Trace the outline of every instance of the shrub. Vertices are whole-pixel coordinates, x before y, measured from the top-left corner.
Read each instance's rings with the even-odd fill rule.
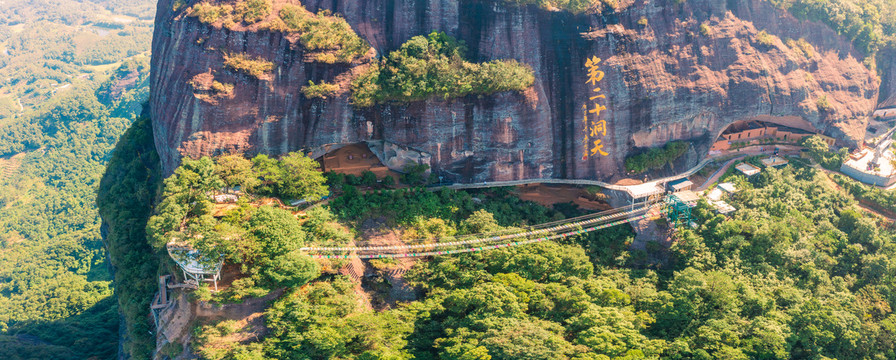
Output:
[[[215,93],[222,94],[230,94],[233,92],[234,88],[234,84],[224,83],[219,82],[215,80],[212,84],[211,88]]]
[[[171,10],[176,11],[183,7],[185,4],[184,0],[177,0],[173,3],[172,8],[173,9]]]
[[[307,98],[312,99],[318,98],[325,99],[329,96],[333,95],[340,88],[336,85],[327,83],[322,81],[320,84],[316,84],[312,81],[309,81],[309,85],[302,87],[301,91]]]
[[[756,34],[756,41],[760,44],[764,46],[773,46],[775,43],[776,36],[769,34],[764,30],[763,30]]]
[[[699,27],[699,31],[701,35],[706,36],[710,36],[714,33],[713,32],[712,28],[707,24],[709,23],[702,23]]]
[[[646,152],[630,157],[625,160],[625,167],[627,171],[632,172],[636,174],[645,172],[652,169],[659,169],[663,167],[667,164],[670,164],[686,153],[690,146],[687,142],[679,141],[676,141],[665,144],[662,148],[651,148]]]
[[[222,19],[225,15],[229,15],[233,10],[232,6],[226,5],[221,5],[219,6],[213,5],[207,2],[202,2],[193,6],[189,12],[189,16],[198,17],[200,22],[208,24],[214,23]]]
[[[275,66],[274,63],[265,60],[261,58],[256,58],[244,53],[238,53],[234,54],[224,54],[224,65],[232,70],[245,73],[256,78],[261,78],[267,73],[273,70]]]
[[[809,58],[813,58],[815,55],[815,50],[813,46],[803,38],[797,39],[799,40],[787,39],[785,42],[790,49],[796,53],[804,57]]]
[[[360,181],[361,184],[365,186],[370,187],[376,186],[377,182],[377,179],[375,174],[371,171],[368,170],[363,172]]]
[[[833,110],[834,110],[832,106],[827,98],[827,95],[823,95],[822,97],[818,98],[816,102],[817,108],[819,112],[829,112]]]
[[[637,22],[637,24],[643,27],[646,27],[648,24],[648,19],[645,17],[641,17]]]
[[[299,33],[300,40],[307,49],[314,51],[327,51],[314,57],[317,61],[327,63],[334,63],[338,62],[347,63],[364,55],[369,49],[369,45],[357,35],[348,23],[343,18],[321,11],[317,15],[309,13],[302,5],[291,5],[287,4],[281,9],[279,15],[287,30]]]
[[[424,185],[426,181],[424,177],[425,172],[429,169],[429,165],[425,164],[406,164],[403,169],[404,173],[402,176],[402,182],[408,185]]]
[[[417,36],[402,45],[400,49],[391,53],[381,62],[373,65],[365,72],[355,79],[352,85],[353,93],[352,98],[355,106],[366,107],[378,103],[390,101],[405,102],[424,100],[433,96],[440,96],[445,99],[465,96],[471,94],[485,95],[505,91],[521,91],[532,85],[534,78],[531,68],[515,61],[493,61],[481,64],[475,64],[464,61],[466,45],[443,33],[434,32],[427,37]]]
[[[236,10],[236,16],[243,21],[250,24],[260,21],[268,17],[272,9],[272,5],[270,0],[246,0],[238,3]]]

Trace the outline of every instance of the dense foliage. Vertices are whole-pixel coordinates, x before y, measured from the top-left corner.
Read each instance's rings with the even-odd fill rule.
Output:
[[[445,258],[446,262],[414,270],[411,279],[434,294],[425,301],[410,303],[385,312],[377,313],[359,307],[359,299],[353,284],[341,277],[318,281],[289,293],[273,304],[266,314],[270,335],[261,342],[222,342],[227,335],[250,331],[230,321],[204,326],[198,330],[197,349],[207,359],[222,359],[240,357],[252,359],[271,358],[389,358],[393,359],[432,358],[437,353],[446,358],[461,358],[470,347],[483,356],[493,349],[508,358],[557,358],[573,352],[586,353],[587,347],[570,345],[563,337],[563,326],[540,319],[552,300],[563,300],[563,308],[582,306],[586,296],[583,289],[596,292],[595,282],[585,281],[568,290],[566,275],[586,277],[593,272],[586,251],[579,246],[548,243],[520,249],[492,258],[480,255],[462,258],[459,262]],[[502,229],[500,223],[519,225],[540,223],[565,217],[560,211],[563,206],[553,210],[514,197],[509,188],[476,192],[411,190],[385,191],[363,194],[346,185],[344,195],[330,204],[344,220],[360,221],[368,217],[393,219],[396,225],[404,228],[406,236],[436,237],[454,234],[490,232]],[[614,241],[617,254],[624,246],[624,235],[628,232],[607,231],[575,240],[581,243],[590,243],[606,251]],[[523,276],[508,273],[518,266],[511,258],[528,257],[542,264],[532,266]],[[473,268],[483,268],[481,261],[492,265],[489,271],[506,272],[493,278],[487,273]],[[622,313],[639,328],[642,320],[632,311]],[[617,352],[637,354],[651,349],[621,349]],[[641,335],[636,346],[653,344]],[[477,333],[476,328],[498,327],[490,332]],[[438,338],[440,332],[460,335]],[[475,346],[477,337],[483,338],[481,347]],[[525,315],[531,302],[533,316]],[[572,215],[579,214],[574,208],[566,210]],[[476,329],[458,328],[463,323]],[[577,326],[587,326],[588,320]],[[493,306],[487,303],[498,300]]]
[[[7,119],[15,117],[28,117],[29,112],[53,97],[67,92],[80,85],[100,82],[106,77],[105,73],[118,67],[124,59],[145,53],[150,47],[152,32],[155,2],[146,0],[133,1],[111,0],[79,1],[69,0],[6,1],[0,8],[0,125]]]
[[[99,211],[107,225],[105,240],[109,257],[115,270],[116,294],[120,311],[127,327],[121,332],[124,336],[124,350],[134,359],[148,359],[155,346],[151,325],[148,320],[150,300],[157,289],[157,276],[160,272],[160,258],[149,244],[145,229],[161,184],[160,174],[162,169],[154,145],[150,120],[145,118],[135,122],[129,130],[119,140],[100,183],[97,199]],[[114,317],[116,323],[118,318],[116,313]]]
[[[33,137],[18,139],[4,136],[2,147],[8,151],[29,150],[14,156],[14,168],[6,168],[0,180],[0,338],[7,333],[26,339],[31,335],[40,340],[36,343],[13,341],[12,346],[21,356],[40,353],[52,358],[85,358],[115,352],[118,323],[114,301],[104,301],[112,295],[111,280],[100,234],[100,220],[93,201],[103,168],[116,141],[129,125],[134,114],[129,111],[130,103],[122,100],[105,104],[98,101],[97,90],[79,86],[39,111],[36,116],[21,119],[35,130]],[[137,76],[143,79],[149,74],[143,73]],[[59,336],[67,331],[69,336]],[[113,113],[124,117],[109,116]]]
[[[873,55],[882,45],[894,46],[893,40],[896,35],[896,6],[886,0],[768,0],[778,6],[787,10],[796,17],[825,23],[839,34],[852,41],[856,47],[867,55]]]
[[[625,161],[625,170],[637,174],[652,170],[664,168],[667,164],[671,164],[687,152],[690,146],[689,143],[681,141],[674,141],[666,144],[661,148],[651,148],[645,152],[629,157]]]
[[[237,301],[247,296],[257,296],[275,288],[299,286],[318,276],[320,271],[318,264],[298,251],[310,235],[326,240],[328,236],[345,241],[348,235],[328,225],[332,216],[323,209],[311,212],[312,219],[302,225],[288,209],[249,203],[251,195],[276,195],[291,199],[318,200],[328,194],[324,178],[316,162],[299,153],[290,153],[277,160],[261,155],[249,160],[239,155],[225,155],[214,159],[206,157],[196,160],[186,159],[164,183],[162,198],[146,226],[150,243],[161,251],[169,242],[194,249],[200,253],[199,262],[213,264],[223,258],[226,262],[241,265],[242,277],[217,297],[221,300]],[[212,196],[237,187],[245,193],[234,208],[218,213]],[[202,288],[200,298],[211,299],[211,294]]]
[[[100,223],[94,200],[100,177],[113,146],[139,111],[148,91],[149,59],[141,54],[149,49],[155,3],[147,1],[100,0],[96,1],[41,0],[6,3],[0,7],[0,356],[12,359],[26,358],[61,359],[113,358],[118,350],[119,309],[112,295],[112,283],[107,256],[100,238]]]
[[[237,358],[452,359],[818,359],[889,359],[896,356],[896,322],[894,290],[896,283],[896,234],[883,223],[859,213],[849,195],[838,191],[824,173],[795,163],[781,170],[770,168],[748,180],[738,175],[725,175],[742,190],[728,201],[739,209],[731,218],[715,214],[705,202],[695,208],[696,229],[681,229],[667,254],[670,260],[657,270],[638,270],[636,264],[613,257],[590,257],[583,248],[600,241],[601,235],[494,251],[436,258],[418,262],[406,277],[423,292],[421,298],[379,312],[363,308],[354,285],[343,277],[318,279],[307,286],[289,291],[265,312],[269,334],[265,338],[219,346],[224,334],[247,330],[230,323],[202,327],[197,345],[209,359]],[[344,219],[394,218],[397,226],[414,229],[421,220],[444,234],[501,230],[503,226],[564,216],[555,212],[507,199],[503,190],[491,190],[472,195],[454,191],[356,194],[350,189],[332,204]],[[608,242],[624,243],[622,234],[613,234]],[[505,216],[495,216],[479,207],[496,211],[506,210]]]
[[[842,148],[837,152],[833,152],[825,141],[820,136],[811,136],[801,140],[800,145],[805,147],[808,151],[809,156],[816,162],[826,169],[834,171],[838,171],[848,155],[848,148]]]
[[[836,174],[832,177],[837,183],[857,199],[862,200],[879,208],[889,212],[896,215],[896,191],[890,190],[883,190],[875,186],[865,185],[844,175]]]
[[[352,100],[356,106],[366,107],[385,102],[403,102],[418,101],[437,96],[447,99],[465,96],[471,94],[491,94],[504,91],[521,91],[531,86],[535,80],[532,69],[513,60],[499,60],[478,64],[465,61],[466,45],[443,33],[434,32],[428,36],[417,36],[410,39],[397,50],[392,52],[380,62],[373,63],[367,71],[354,80]]]
[[[669,287],[683,286],[686,291],[670,292],[673,310],[657,317],[656,333],[682,342],[691,353],[732,358],[816,358],[885,359],[894,357],[893,339],[896,316],[892,315],[894,280],[894,231],[880,227],[875,220],[859,214],[848,196],[836,190],[824,174],[813,169],[788,167],[782,170],[768,168],[748,182],[741,177],[732,178],[742,190],[730,202],[739,209],[732,219],[714,215],[705,207],[695,213],[702,224],[696,231],[685,231],[673,247],[678,271]]]

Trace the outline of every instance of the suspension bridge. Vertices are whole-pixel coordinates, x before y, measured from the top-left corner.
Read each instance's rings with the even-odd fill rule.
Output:
[[[690,207],[694,204],[686,204],[674,195],[669,195],[631,208],[627,207],[519,229],[509,229],[496,232],[476,234],[433,240],[422,239],[406,241],[403,245],[377,246],[336,246],[332,247],[318,246],[303,247],[299,249],[314,258],[325,259],[357,259],[406,258],[450,255],[484,251],[521,246],[552,240],[562,239],[645,219],[655,220],[665,216],[674,228],[690,222]]]

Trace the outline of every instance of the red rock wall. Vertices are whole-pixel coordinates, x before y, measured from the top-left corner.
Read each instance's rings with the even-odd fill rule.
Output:
[[[324,144],[382,139],[433,154],[433,168],[451,180],[470,182],[550,177],[613,180],[620,177],[625,157],[643,148],[682,138],[695,144],[684,162],[695,165],[729,123],[748,118],[801,120],[849,145],[862,138],[867,118],[877,103],[877,78],[862,65],[851,45],[822,24],[801,22],[759,0],[739,1],[733,9],[716,0],[690,0],[679,6],[670,1],[638,1],[617,13],[582,15],[547,11],[532,7],[510,7],[493,0],[304,0],[308,10],[327,9],[340,13],[381,54],[395,49],[410,37],[439,30],[466,41],[471,60],[516,59],[533,67],[537,81],[525,92],[358,109],[350,105],[347,92],[327,101],[305,99],[298,90],[309,81],[346,79],[351,66],[305,63],[302,48],[278,32],[246,32],[216,29],[172,12],[172,0],[160,0],[153,45],[151,108],[157,145],[166,172],[171,173],[181,155],[196,156],[231,151],[278,154]],[[600,56],[606,76],[600,83],[609,131],[602,140],[608,155],[582,160],[583,108],[593,91],[586,83],[585,59]],[[270,80],[260,81],[222,68],[222,50],[258,55],[279,65]],[[234,95],[209,101],[195,97],[188,82],[194,75],[212,70],[217,80],[236,84]],[[762,29],[781,38],[806,38],[816,48],[816,56],[807,60],[777,41],[771,46],[758,45],[754,35]],[[815,100],[825,94],[835,110],[819,114]],[[701,36],[698,25],[708,21],[714,34]],[[637,23],[645,17],[646,27]]]

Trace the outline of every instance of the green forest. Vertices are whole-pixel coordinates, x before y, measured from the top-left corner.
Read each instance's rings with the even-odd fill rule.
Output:
[[[288,291],[265,312],[265,322],[270,334],[259,341],[229,342],[222,339],[247,330],[234,321],[199,325],[193,345],[207,359],[318,358],[367,359],[797,359],[890,359],[896,356],[896,316],[893,312],[896,266],[896,235],[892,224],[859,209],[847,190],[839,190],[827,174],[797,162],[783,169],[769,169],[751,178],[726,175],[741,191],[729,200],[739,210],[730,218],[715,214],[705,202],[695,208],[696,229],[680,229],[661,263],[644,262],[647,254],[625,249],[631,230],[612,229],[558,243],[550,242],[511,249],[435,258],[416,262],[406,277],[421,291],[419,299],[377,312],[358,305],[358,292],[347,278],[326,274],[304,286],[284,284]],[[494,231],[509,226],[521,226],[577,215],[575,206],[551,209],[515,199],[507,188],[473,192],[412,190],[363,193],[346,184],[325,218],[353,227],[370,218],[388,218],[387,224],[425,238]]]
[[[0,6],[0,355],[9,358],[60,359],[113,358],[117,355],[119,318],[107,256],[101,238],[100,220],[95,203],[96,190],[112,149],[140,111],[148,93],[149,58],[145,54],[149,48],[155,3],[147,1],[56,1],[9,2]]]
[[[108,72],[118,68],[125,59],[148,55],[152,34],[155,2],[146,0],[134,1],[110,0],[77,1],[71,0],[37,0],[33,1],[15,1],[10,4],[0,5],[0,124],[5,123],[4,119],[27,117],[47,101],[82,85],[87,86],[102,82]]]
[[[518,199],[510,187],[465,191],[426,189],[425,166],[410,167],[401,179],[319,173],[319,164],[297,152],[282,157],[229,155],[184,161],[171,178],[163,179],[148,117],[140,117],[148,94],[149,55],[155,2],[115,0],[33,0],[0,3],[0,356],[10,359],[109,359],[118,357],[120,337],[124,351],[136,359],[150,358],[157,343],[148,311],[158,275],[178,272],[164,248],[171,241],[188,245],[238,268],[238,279],[219,293],[204,285],[190,295],[197,301],[228,305],[283,291],[264,311],[264,336],[248,336],[259,330],[231,320],[193,323],[190,347],[205,359],[694,359],[896,359],[896,227],[872,212],[896,212],[895,194],[822,172],[796,160],[781,170],[769,169],[749,179],[729,173],[722,181],[733,181],[741,191],[728,200],[738,211],[726,218],[702,202],[694,212],[696,227],[677,231],[671,245],[650,241],[644,250],[630,249],[636,234],[626,225],[562,240],[503,250],[418,260],[404,277],[415,290],[416,300],[371,308],[362,305],[365,298],[386,299],[391,284],[382,277],[365,280],[363,294],[352,280],[335,272],[343,261],[316,261],[296,249],[307,244],[343,245],[358,239],[369,221],[421,241],[480,233],[508,231],[585,214],[572,203],[544,206]],[[468,62],[464,43],[439,32],[415,37],[378,59],[352,85],[355,106],[524,90],[534,82],[532,69],[514,61]],[[871,59],[883,49],[896,49],[896,6],[886,0],[769,0],[799,18],[823,22],[845,37]],[[309,12],[300,5],[288,5],[265,28],[292,33],[325,64],[351,63],[368,54],[368,45],[337,14]],[[204,22],[251,25],[272,14],[271,1],[252,0],[234,8],[196,4],[189,13]],[[505,4],[584,13],[597,8],[609,15],[621,2],[610,0],[501,0]],[[664,167],[689,150],[686,143],[672,143],[629,159],[627,169],[636,173]],[[826,168],[836,169],[845,155],[807,139],[810,156]],[[231,63],[234,70],[263,75],[276,67],[247,58]],[[222,212],[208,196],[238,191],[249,195]],[[328,196],[328,204],[303,211],[275,204],[282,200],[315,200]],[[308,98],[327,97],[334,85],[309,83],[303,90]],[[395,261],[370,261],[381,274],[395,269]],[[175,355],[180,349],[169,345],[162,354]]]

